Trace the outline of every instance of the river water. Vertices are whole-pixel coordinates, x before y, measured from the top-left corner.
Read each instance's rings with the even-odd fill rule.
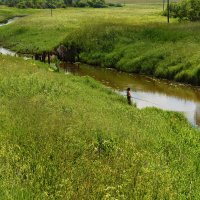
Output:
[[[15,17],[11,19],[10,19],[5,23],[0,23],[0,27],[3,26],[7,25],[14,22],[15,21],[20,17]]]
[[[5,55],[16,56],[17,56],[16,52],[14,52],[8,49],[4,48],[0,46],[0,53]],[[0,27],[5,26],[12,23],[18,19],[20,17],[16,17],[12,19],[10,19],[5,23],[0,23]]]
[[[165,110],[183,112],[189,121],[195,126],[200,126],[200,87],[196,87],[177,83],[165,80],[161,80],[141,75],[125,73],[113,69],[109,69],[84,65],[77,66],[65,63],[60,64],[65,70],[66,73],[71,73],[80,76],[88,76],[92,77],[105,85],[110,87],[122,95],[126,95],[126,89],[130,86],[133,99],[134,102],[136,102],[138,108],[152,107],[156,107]]]
[[[175,111],[184,113],[184,114],[191,124],[195,126],[200,126],[200,87],[197,87],[176,83],[169,81],[156,79],[149,77],[135,74],[131,74],[117,71],[113,69],[109,69],[84,65],[79,66],[65,63],[61,63],[61,67],[65,69],[65,74],[71,73],[75,75],[82,76],[88,76],[92,77],[105,85],[110,87],[120,94],[126,96],[126,90],[129,86],[131,88],[131,92],[134,102],[136,102],[138,108],[152,107],[156,107],[160,108],[164,110]],[[0,46],[0,53],[7,55],[16,56],[16,53]],[[18,19],[14,18],[15,19],[10,20],[5,24],[0,24],[2,26],[9,24]]]

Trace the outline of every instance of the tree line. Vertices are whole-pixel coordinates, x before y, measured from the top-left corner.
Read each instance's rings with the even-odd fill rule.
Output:
[[[180,0],[182,1],[174,2],[170,3],[169,8],[171,18],[172,17],[177,18],[181,20],[199,21],[200,21],[200,0]],[[167,8],[164,13],[164,15],[167,15]]]
[[[1,4],[3,4],[7,5],[11,7],[26,8],[46,8],[53,7],[51,8],[62,7],[72,5],[72,1],[74,0],[0,0]]]
[[[106,5],[105,0],[0,0],[0,4],[6,5],[11,7],[26,8],[62,8],[71,6],[76,7],[92,7],[99,8],[111,6],[116,6],[118,7],[122,5],[118,4],[111,4],[113,3],[107,4]]]

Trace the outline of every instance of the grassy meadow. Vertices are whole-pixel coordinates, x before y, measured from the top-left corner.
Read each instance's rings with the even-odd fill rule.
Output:
[[[83,28],[88,24],[93,24],[106,22],[110,21],[119,24],[132,24],[150,23],[157,22],[166,21],[165,17],[160,16],[160,12],[161,10],[160,6],[150,5],[145,6],[140,4],[136,4],[119,8],[106,8],[102,9],[86,8],[73,8],[59,9],[53,10],[53,18],[50,14],[50,10],[46,9],[42,10],[33,10],[38,13],[20,19],[13,23],[8,26],[1,27],[0,41],[0,45],[2,45],[16,51],[28,53],[39,52],[52,50],[55,46],[56,47],[65,40],[66,36],[73,32],[75,30],[79,31]],[[0,15],[3,10],[2,8],[0,11]]]
[[[163,78],[180,82],[189,83],[195,85],[200,85],[200,36],[200,23],[192,23],[172,24],[168,26],[162,24],[140,25],[131,25],[117,24],[108,22],[106,23],[99,23],[95,25],[89,25],[84,29],[74,31],[71,35],[67,36],[65,43],[68,46],[72,46],[79,47],[81,50],[80,56],[81,61],[92,65],[96,65],[104,67],[112,67],[125,72],[137,73],[144,74],[160,78]]]
[[[200,67],[199,62],[200,58],[199,54],[200,50],[200,23],[196,23],[184,22],[180,23],[175,19],[171,19],[171,24],[166,24],[166,17],[161,16],[162,8],[162,4],[154,1],[142,2],[135,1],[121,8],[105,8],[101,9],[87,8],[70,8],[53,10],[53,17],[50,17],[50,10],[23,10],[26,12],[35,12],[29,16],[19,19],[15,22],[7,26],[1,27],[0,41],[0,45],[22,53],[40,53],[44,51],[50,51],[60,44],[64,44],[81,49],[80,57],[81,61],[93,65],[99,65],[103,67],[113,67],[123,71],[144,74],[167,79],[188,83],[195,85],[200,85]],[[23,11],[11,8],[7,8],[14,16]],[[4,9],[0,9],[0,16],[3,16]]]
[[[118,3],[125,4],[123,3],[128,4],[161,4],[164,2],[161,0],[106,0],[106,2],[113,3]]]
[[[46,64],[32,60],[0,55],[0,200],[15,199],[49,199],[123,199],[200,199],[200,169],[199,165],[200,149],[200,139],[199,130],[192,127],[180,113],[169,112],[154,108],[148,108],[140,110],[133,106],[129,106],[126,99],[89,77],[79,77],[68,74],[51,72]],[[192,72],[192,76],[198,74],[199,46],[199,23],[189,23],[179,24],[174,19],[172,25],[166,25],[166,19],[160,15],[161,4],[134,4],[119,8],[107,8],[103,9],[79,8],[55,9],[51,18],[49,10],[22,10],[0,6],[0,22],[15,16],[28,15],[6,26],[0,28],[0,45],[22,53],[39,53],[43,51],[50,51],[61,43],[67,45],[79,47],[81,51],[80,57],[82,61],[95,65],[107,66],[130,72],[144,73],[165,78],[164,73],[169,74],[169,79],[175,79],[172,75],[182,72]]]
[[[7,21],[7,20],[12,18],[16,16],[24,16],[32,14],[38,12],[38,11],[32,9],[28,9],[24,10],[24,9],[11,8],[4,6],[0,5],[0,23],[3,23]]]
[[[199,131],[191,127],[181,114],[150,108],[139,110],[133,106],[127,105],[126,99],[120,96],[88,77],[78,77],[61,73],[48,72],[48,65],[30,60],[28,61],[18,58],[0,55],[0,199],[78,199],[199,199],[200,170],[199,165],[200,148],[199,144],[200,138]]]

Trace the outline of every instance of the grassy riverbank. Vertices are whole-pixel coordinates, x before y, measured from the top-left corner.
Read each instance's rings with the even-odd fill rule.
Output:
[[[156,22],[162,22],[166,21],[165,17],[160,16],[160,12],[161,10],[160,6],[150,5],[134,5],[126,6],[122,8],[107,8],[103,9],[85,8],[75,8],[59,9],[53,10],[53,16],[52,18],[48,9],[43,10],[33,15],[20,19],[14,23],[9,25],[10,26],[1,27],[0,44],[13,50],[27,53],[38,52],[49,50],[49,51],[63,42],[67,35],[73,31],[85,26],[87,23],[93,24],[105,22],[109,21],[113,22],[114,21],[118,24],[140,24]],[[1,9],[0,14],[1,16]]]
[[[200,23],[178,23],[173,19],[170,25],[166,24],[166,18],[160,15],[162,8],[161,4],[146,4],[134,4],[126,6],[122,8],[108,8],[102,9],[80,8],[57,9],[53,11],[53,17],[50,17],[50,10],[35,10],[36,14],[20,19],[14,23],[1,28],[0,41],[0,45],[22,53],[40,53],[44,51],[50,51],[62,43],[78,46],[81,50],[80,58],[84,62],[90,64],[111,67],[124,71],[145,74],[191,84],[196,85],[200,85],[200,67],[199,62],[200,58],[199,54],[200,48]],[[16,9],[6,8],[12,12],[23,12]]]
[[[166,23],[166,18],[161,15],[162,5],[150,3],[146,4],[134,4],[119,8],[91,9],[93,8],[77,8],[57,9],[53,11],[53,17],[50,17],[50,10],[43,10],[30,16],[20,19],[14,23],[1,28],[0,41],[0,45],[4,46],[23,53],[40,53],[44,51],[50,51],[62,43],[72,46],[80,47],[81,51],[80,57],[83,62],[95,65],[100,65],[104,67],[112,67],[124,71],[145,74],[191,84],[196,85],[200,85],[200,67],[199,63],[200,57],[200,23],[178,23],[173,19],[170,25]]]
[[[199,199],[199,184],[200,180],[199,157],[199,131],[192,128],[180,114],[167,112],[152,108],[141,110],[128,106],[126,100],[88,77],[82,78],[70,75],[48,72],[46,65],[32,61],[25,61],[20,58],[8,57],[0,55],[0,152],[0,199],[121,199],[157,199]]]
[[[89,25],[74,32],[66,38],[66,44],[75,46],[81,49],[80,59],[84,62],[92,65],[96,65],[106,67],[112,67],[123,71],[151,75],[160,78],[165,78],[171,80],[188,83],[196,85],[200,85],[200,66],[199,62],[200,58],[200,23],[192,23],[172,24],[167,26],[162,24],[134,25],[117,24],[113,22],[108,22],[106,23],[101,23]]]
[[[38,12],[38,10],[30,9],[23,9],[11,8],[4,6],[0,5],[0,23],[4,23],[5,22],[9,19],[13,18],[17,16],[24,16],[32,14]]]

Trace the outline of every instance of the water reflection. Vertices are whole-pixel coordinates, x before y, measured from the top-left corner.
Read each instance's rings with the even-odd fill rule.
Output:
[[[0,54],[13,56],[17,56],[16,52],[14,52],[10,50],[6,49],[2,47],[0,47]]]
[[[13,56],[17,56],[16,52],[10,50],[2,47],[0,47],[0,54]],[[0,23],[0,27],[3,26],[10,24],[17,20],[19,17],[15,17],[11,19],[10,19],[5,23]]]
[[[160,80],[155,79],[140,75],[130,74],[117,71],[113,69],[108,69],[97,67],[93,67],[85,65],[78,66],[64,63],[61,63],[61,67],[65,69],[66,73],[72,73],[80,76],[84,76],[88,75],[99,81],[107,86],[111,87],[123,95],[126,95],[126,90],[129,86],[132,90],[132,96],[136,99],[132,99],[137,103],[138,108],[152,107],[152,106],[171,111],[183,112],[189,121],[194,125],[200,126],[200,88],[171,82],[170,81]]]
[[[0,27],[3,26],[10,24],[18,19],[20,17],[15,17],[11,19],[10,19],[5,23],[0,23]]]

